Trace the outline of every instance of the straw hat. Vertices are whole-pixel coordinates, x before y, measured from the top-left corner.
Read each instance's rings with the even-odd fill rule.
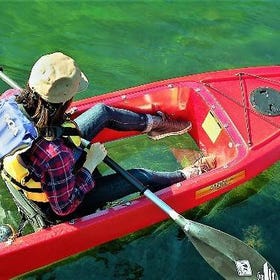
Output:
[[[78,92],[82,91],[86,89],[88,85],[88,81],[85,75],[81,72],[76,63],[72,58],[60,52],[56,52],[54,53],[45,55],[40,58],[33,66],[30,74],[29,81],[29,85],[32,90],[37,93],[45,100],[51,103],[63,103],[71,99]]]

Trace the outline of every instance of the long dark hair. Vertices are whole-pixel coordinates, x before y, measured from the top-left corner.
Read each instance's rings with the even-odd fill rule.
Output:
[[[28,85],[22,90],[21,94],[16,97],[17,103],[22,104],[24,108],[28,114],[34,122],[36,127],[39,129],[51,126],[59,126],[65,121],[66,117],[66,113],[65,113],[69,106],[72,100],[70,100],[64,103],[60,103],[56,104],[54,103],[50,103],[44,100],[40,97],[38,93],[32,91]]]

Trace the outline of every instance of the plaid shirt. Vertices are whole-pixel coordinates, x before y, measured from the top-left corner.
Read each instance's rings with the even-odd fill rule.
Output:
[[[59,139],[51,142],[41,138],[39,141],[35,141],[30,149],[28,161],[24,161],[33,179],[40,182],[43,190],[47,196],[50,204],[54,212],[60,216],[64,216],[73,213],[83,199],[85,194],[94,188],[95,183],[89,171],[85,168],[81,168],[77,173],[73,174],[73,169],[75,165],[75,161],[74,154],[71,148],[70,148],[64,144],[63,140]],[[0,98],[8,98],[19,93],[19,90],[9,89],[0,96]]]
[[[62,139],[57,139],[53,141],[48,141],[44,139],[39,140],[34,142],[30,151],[28,164],[26,163],[33,179],[41,182],[42,188],[49,200],[50,205],[55,213],[61,216],[67,215],[74,212],[83,199],[86,193],[93,189],[94,185],[95,185],[91,174],[87,169],[82,167],[77,173],[73,174],[73,170],[75,163],[72,149],[65,145]]]

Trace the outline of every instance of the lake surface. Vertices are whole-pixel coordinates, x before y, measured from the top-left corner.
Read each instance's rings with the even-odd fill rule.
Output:
[[[62,51],[74,57],[91,82],[89,89],[78,97],[82,98],[153,81],[194,73],[231,68],[251,66],[279,64],[280,58],[279,46],[280,4],[279,0],[263,1],[171,1],[128,1],[10,1],[0,0],[1,27],[0,32],[0,65],[4,67],[5,72],[22,86],[26,83],[30,68],[41,55],[56,51]],[[207,265],[191,244],[171,221],[166,221],[148,229],[98,247],[79,255],[19,279],[46,279],[151,280],[218,280],[222,278]],[[280,166],[279,161],[256,178],[218,199],[184,214],[186,216],[226,232],[254,246],[274,267],[279,273],[280,269],[280,221],[279,217],[280,205]],[[8,195],[4,192],[1,183],[0,198],[0,223],[15,222],[16,211]],[[0,88],[3,92],[7,87],[4,83],[0,83]],[[160,168],[160,163],[154,162],[155,168]],[[116,152],[122,153],[122,146]]]

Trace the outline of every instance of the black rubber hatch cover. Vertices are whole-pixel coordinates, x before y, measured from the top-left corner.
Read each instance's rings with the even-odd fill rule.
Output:
[[[250,101],[254,109],[259,112],[265,115],[274,116],[279,116],[280,114],[280,92],[272,88],[266,87],[261,87],[256,89],[251,92]]]

